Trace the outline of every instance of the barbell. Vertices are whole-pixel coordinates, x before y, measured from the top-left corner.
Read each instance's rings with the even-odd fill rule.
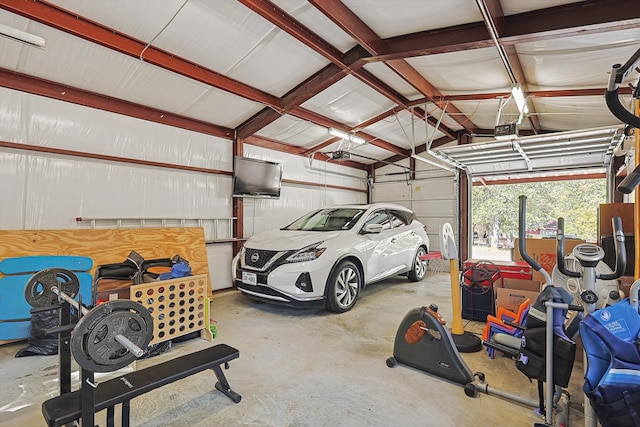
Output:
[[[144,354],[143,348],[147,347],[153,336],[153,319],[147,308],[138,303],[128,300],[112,300],[89,310],[73,299],[79,290],[79,280],[73,272],[63,269],[54,268],[42,270],[31,277],[25,288],[25,296],[28,303],[36,308],[53,306],[64,300],[79,311],[82,315],[72,331],[70,345],[72,353],[77,363],[83,368],[93,372],[110,372],[126,366]]]

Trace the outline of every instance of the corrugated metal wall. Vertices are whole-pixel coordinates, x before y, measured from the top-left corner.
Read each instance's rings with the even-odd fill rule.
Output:
[[[24,145],[26,149],[0,148],[0,229],[70,229],[82,226],[76,222],[76,217],[112,219],[145,218],[230,219],[233,212],[232,175],[158,167],[82,157],[82,153],[189,166],[217,171],[233,171],[233,141],[11,90],[0,87],[0,141]],[[312,209],[328,204],[341,203],[366,203],[366,192],[367,185],[366,172],[331,164],[245,144],[244,156],[284,163],[283,178],[313,185],[284,183],[280,199],[245,199],[244,210],[245,237],[257,232],[285,225]],[[206,246],[213,290],[232,286],[230,268],[233,248],[231,243],[214,243]],[[77,155],[69,155],[30,151],[30,147],[47,149],[68,150]],[[228,227],[218,226],[217,239],[231,238]],[[97,226],[114,227],[114,221],[96,221]],[[339,186],[347,189],[327,188],[327,184]],[[192,220],[189,226],[198,226]],[[136,222],[128,221],[128,227]]]

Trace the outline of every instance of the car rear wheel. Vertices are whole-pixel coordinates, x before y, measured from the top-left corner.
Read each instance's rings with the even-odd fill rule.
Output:
[[[412,269],[409,271],[408,276],[409,280],[413,282],[421,281],[425,277],[427,269],[428,264],[428,260],[420,260],[419,258],[427,253],[425,248],[421,245],[416,252],[413,263]]]
[[[341,313],[350,310],[355,304],[357,300],[362,283],[362,277],[359,270],[355,264],[350,261],[342,261],[334,270],[328,280],[326,293],[327,309],[331,311]]]

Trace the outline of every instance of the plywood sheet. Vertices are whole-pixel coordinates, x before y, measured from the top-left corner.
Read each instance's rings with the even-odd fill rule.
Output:
[[[124,262],[133,249],[147,260],[162,258],[170,258],[177,254],[189,261],[193,275],[207,274],[208,294],[211,288],[208,276],[209,272],[203,228],[194,227],[192,228],[140,228],[94,229],[34,230],[0,230],[0,259],[34,255],[78,255],[92,257],[94,265],[91,274],[95,276],[95,268],[100,265]],[[128,289],[130,283],[121,284]]]

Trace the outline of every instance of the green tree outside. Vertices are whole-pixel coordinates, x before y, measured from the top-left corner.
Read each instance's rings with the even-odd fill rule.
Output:
[[[559,217],[563,217],[565,221],[565,233],[590,242],[597,242],[597,222],[599,205],[606,202],[606,183],[604,179],[587,179],[581,180],[481,186],[474,186],[472,192],[472,231],[481,236],[485,233],[490,236],[494,246],[502,233],[512,240],[518,235],[518,217],[519,195],[527,195],[527,207],[526,230],[550,227],[555,228]]]

